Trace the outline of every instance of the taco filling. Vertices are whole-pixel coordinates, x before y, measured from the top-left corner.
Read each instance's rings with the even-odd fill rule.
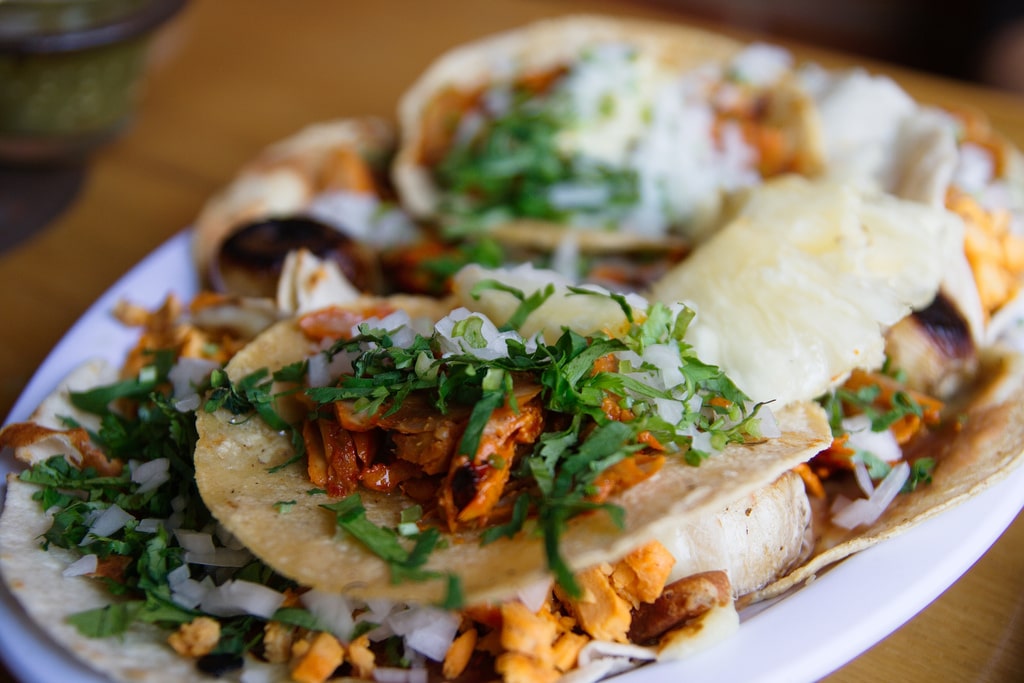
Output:
[[[811,172],[791,124],[781,112],[790,94],[778,82],[789,65],[788,54],[763,46],[751,48],[726,65],[680,74],[668,73],[632,45],[612,42],[591,45],[573,62],[506,80],[500,79],[471,91],[451,87],[438,93],[424,108],[418,161],[429,169],[439,190],[439,209],[449,233],[461,235],[522,219],[633,233],[650,239],[676,230],[688,235],[717,206],[722,192],[731,192],[785,172]]]

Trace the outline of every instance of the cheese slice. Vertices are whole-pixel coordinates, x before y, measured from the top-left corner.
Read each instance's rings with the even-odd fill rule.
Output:
[[[817,397],[841,381],[855,368],[874,369],[884,361],[884,331],[915,309],[927,305],[934,298],[944,274],[961,251],[963,224],[952,212],[841,184],[789,177],[755,188],[735,219],[653,286],[648,298],[668,303],[684,301],[698,312],[686,335],[701,359],[720,366],[754,401],[775,401],[776,406]]]

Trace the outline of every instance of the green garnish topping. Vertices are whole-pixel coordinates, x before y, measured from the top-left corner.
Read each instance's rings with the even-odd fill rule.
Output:
[[[211,528],[214,519],[198,494],[192,458],[197,438],[194,412],[179,412],[168,394],[167,373],[173,365],[173,354],[157,351],[138,377],[70,395],[74,406],[99,416],[100,427],[90,438],[111,460],[146,462],[166,457],[171,478],[152,490],[139,493],[140,485],[132,481],[127,465],[118,475],[100,476],[93,467],[75,468],[61,454],[37,463],[19,475],[21,480],[39,486],[32,496],[44,510],[53,510],[53,522],[42,538],[43,547],[55,546],[124,563],[123,571],[110,578],[97,578],[113,595],[129,599],[70,615],[67,621],[83,635],[96,638],[118,636],[139,622],[173,629],[204,614],[200,606],[194,609],[177,604],[169,576],[184,570],[188,557],[166,525],[166,519],[175,518],[174,527],[195,532]],[[215,617],[221,624],[222,638],[213,652],[236,654],[259,647],[264,620],[251,616]],[[295,585],[256,560],[233,571],[232,578],[256,582],[279,591]],[[99,538],[88,533],[94,518],[115,505],[131,516],[121,529]],[[312,615],[296,607],[274,615],[289,624],[311,626]],[[213,575],[213,570],[203,565],[189,565],[190,577],[196,581]],[[243,394],[221,391],[225,404],[236,401]],[[139,519],[165,520],[142,531]],[[225,569],[219,568],[220,581]]]
[[[411,548],[395,530],[375,524],[366,517],[366,510],[358,494],[352,494],[336,503],[320,505],[325,509],[335,513],[337,525],[357,540],[371,552],[388,564],[392,583],[400,583],[404,581],[424,581],[444,577],[441,573],[424,569],[430,554],[440,540],[440,532],[433,527],[409,538],[412,543]],[[460,588],[457,580],[449,576],[443,605],[450,609],[461,603]]]
[[[911,462],[911,472],[901,491],[907,493],[914,491],[920,483],[929,484],[932,482],[932,477],[936,464],[935,460],[930,457],[923,457]]]
[[[893,394],[891,407],[884,409],[874,405],[882,389],[875,384],[852,391],[841,387],[820,400],[829,417],[834,436],[844,433],[841,420],[847,413],[844,404],[850,406],[854,411],[864,413],[870,420],[871,430],[877,432],[886,431],[894,424],[908,415],[922,417],[924,413],[923,407],[908,392],[898,391]]]
[[[566,222],[579,215],[609,226],[622,218],[638,199],[638,179],[635,171],[616,167],[560,149],[559,138],[563,131],[573,129],[578,122],[569,97],[557,85],[550,93],[538,94],[517,90],[513,92],[511,105],[500,115],[486,119],[482,128],[472,139],[452,146],[434,169],[439,185],[444,188],[441,211],[450,219],[445,228],[449,234],[458,236],[485,229],[498,222],[521,218]],[[550,188],[560,182],[599,190],[595,199],[570,207],[559,206],[550,199]],[[612,114],[611,108],[604,107],[603,114]]]
[[[582,513],[600,509],[621,524],[621,509],[592,500],[595,483],[606,469],[646,447],[639,437],[644,431],[694,466],[725,445],[759,438],[756,406],[750,406],[747,397],[717,368],[699,361],[683,338],[693,313],[655,304],[639,323],[624,296],[609,295],[633,322],[622,339],[597,334],[588,339],[567,329],[553,345],[506,335],[504,353],[495,352],[483,338],[484,319],[474,314],[455,322],[450,337],[469,342],[457,350],[436,331],[431,337],[416,335],[408,348],[393,344],[393,331],[363,329],[356,339],[338,342],[328,353],[357,352],[352,374],[340,377],[334,386],[308,389],[305,394],[320,404],[350,400],[355,409],[385,417],[396,413],[413,391],[442,415],[456,406],[466,407],[468,416],[456,453],[473,459],[493,412],[506,405],[518,411],[515,388],[525,383],[536,383],[544,411],[566,425],[563,431],[543,433],[531,454],[521,459],[509,476],[523,483],[511,520],[483,533],[483,543],[522,532],[528,520],[536,519],[536,531],[544,537],[550,567],[567,591],[577,587],[557,547],[567,521]],[[406,549],[400,540],[405,534],[420,540],[422,534],[403,520],[397,531],[383,530],[367,522],[356,502],[335,509],[341,526],[390,563],[393,577],[410,571]],[[495,289],[512,294],[520,303],[515,319],[523,320],[554,293],[550,287],[532,295],[493,281],[483,281],[474,292]],[[642,358],[655,346],[660,357],[674,358],[673,385],[657,389],[649,379],[665,369]],[[608,399],[627,406],[631,416],[626,422],[612,419],[605,413]],[[596,363],[611,354],[621,354],[614,370],[595,372]],[[691,434],[705,432],[708,447],[694,448]],[[666,414],[660,401],[671,403],[675,407]],[[600,295],[590,290],[580,290],[579,295]]]

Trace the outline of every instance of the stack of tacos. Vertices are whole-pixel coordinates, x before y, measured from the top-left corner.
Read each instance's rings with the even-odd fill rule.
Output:
[[[682,658],[727,638],[740,625],[737,609],[782,594],[850,554],[898,533],[989,486],[1019,464],[1024,442],[1024,360],[1013,339],[1024,266],[1024,194],[1019,153],[973,115],[918,106],[887,78],[795,64],[787,52],[681,27],[587,16],[547,21],[456,48],[433,63],[401,99],[396,130],[379,118],[321,123],[267,149],[200,213],[194,233],[196,271],[209,288],[186,307],[171,299],[153,313],[124,305],[119,317],[144,331],[121,368],[84,367],[26,422],[7,425],[0,438],[29,467],[10,479],[0,529],[0,568],[11,591],[56,640],[116,680],[174,680],[211,675],[257,680],[324,681],[338,676],[384,680],[596,680],[652,660]],[[870,126],[848,112],[867,98],[874,103]]]

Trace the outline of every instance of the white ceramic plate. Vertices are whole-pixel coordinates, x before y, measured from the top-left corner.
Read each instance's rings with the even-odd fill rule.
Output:
[[[771,604],[758,606],[741,614],[742,624],[736,636],[708,651],[686,661],[646,667],[620,677],[622,683],[741,681],[774,681],[789,683],[816,680],[849,661],[898,628],[950,586],[988,549],[1024,506],[1024,468],[1019,468],[1006,479],[980,495],[899,536],[845,560],[808,585]],[[189,233],[181,233],[160,247],[104,294],[61,340],[31,380],[7,420],[24,420],[67,373],[88,358],[103,357],[118,363],[135,340],[136,332],[121,326],[110,314],[114,304],[121,299],[155,308],[171,291],[187,301],[196,293],[196,278],[189,254]],[[6,589],[0,590],[0,653],[13,674],[27,683],[102,683],[105,679],[77,663],[33,625]],[[0,474],[17,468],[7,455],[0,460]]]

